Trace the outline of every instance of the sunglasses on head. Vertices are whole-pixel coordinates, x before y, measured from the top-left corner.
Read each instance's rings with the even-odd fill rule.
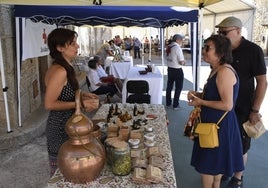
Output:
[[[234,28],[234,29],[222,31],[218,31],[219,36],[220,35],[224,35],[225,36],[230,32],[234,30],[236,30],[236,28]]]
[[[212,49],[214,48],[206,44],[203,46],[203,51],[204,49],[207,53],[210,49]]]

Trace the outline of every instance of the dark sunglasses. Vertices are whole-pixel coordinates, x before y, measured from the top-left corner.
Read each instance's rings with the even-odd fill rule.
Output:
[[[212,49],[214,48],[210,46],[205,44],[203,47],[203,51],[204,49],[207,53],[210,49]]]
[[[236,28],[233,29],[224,31],[217,31],[219,35],[224,35],[225,36],[230,32],[234,30],[236,30]]]

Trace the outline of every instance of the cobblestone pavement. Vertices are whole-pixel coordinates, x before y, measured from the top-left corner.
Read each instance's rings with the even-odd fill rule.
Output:
[[[39,188],[46,187],[47,182],[49,178],[48,157],[46,147],[46,138],[43,134],[41,137],[38,137],[27,144],[14,150],[9,151],[9,150],[4,151],[0,149],[0,188]]]

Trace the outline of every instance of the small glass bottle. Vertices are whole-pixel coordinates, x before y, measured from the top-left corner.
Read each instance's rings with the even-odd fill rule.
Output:
[[[121,141],[114,144],[113,145],[114,147],[112,151],[112,170],[113,174],[120,176],[124,176],[129,174],[131,170],[131,164],[130,149],[128,143],[124,142],[125,141]]]
[[[138,111],[136,103],[134,106],[133,112],[133,116],[137,116],[138,115]]]

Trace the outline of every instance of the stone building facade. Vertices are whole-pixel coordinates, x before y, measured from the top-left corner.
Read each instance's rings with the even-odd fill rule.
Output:
[[[254,22],[253,33],[253,41],[255,42],[262,47],[263,50],[264,48],[264,54],[268,56],[268,1],[266,0],[256,0],[256,9]]]

